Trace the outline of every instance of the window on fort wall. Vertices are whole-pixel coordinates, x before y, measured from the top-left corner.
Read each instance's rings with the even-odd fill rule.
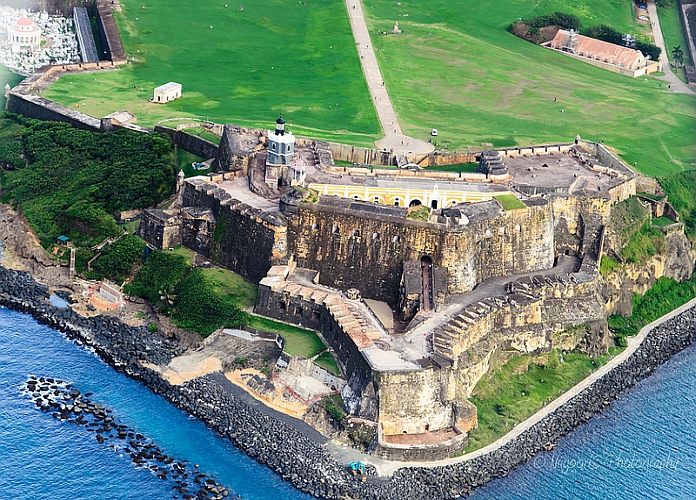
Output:
[[[374,234],[373,232],[372,238],[373,240],[377,240],[379,237],[379,233],[375,232]]]
[[[320,319],[320,313],[318,311],[314,310],[313,312],[312,310],[312,320],[316,320],[315,321]]]
[[[357,230],[354,230],[352,234],[354,238],[355,237],[360,237],[360,231],[356,229]]]
[[[295,310],[295,314],[299,316],[302,316],[304,311],[303,312],[303,308],[299,307],[296,307]]]
[[[285,311],[286,309],[286,305],[282,300],[281,302],[280,300],[279,305],[280,310]]]
[[[332,233],[335,234],[339,234],[339,229],[337,225],[333,225],[332,229]]]

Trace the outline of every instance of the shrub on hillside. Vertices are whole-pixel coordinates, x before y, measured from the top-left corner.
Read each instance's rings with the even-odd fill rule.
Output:
[[[125,289],[126,293],[147,299],[154,305],[162,303],[164,310],[169,307],[168,299],[171,299],[173,292],[190,267],[183,256],[172,252],[160,251],[154,251],[147,259],[134,278],[131,284],[127,285]]]
[[[696,236],[696,194],[696,170],[688,170],[688,171],[676,173],[669,176],[660,178],[659,181],[668,197],[669,203],[673,206],[680,216],[680,221],[685,225],[685,233],[693,240]]]
[[[123,210],[153,206],[165,199],[172,193],[175,183],[175,164],[173,152],[168,137],[157,134],[145,134],[124,129],[109,133],[79,130],[66,123],[41,121],[6,113],[0,119],[0,161],[17,169],[2,174],[1,182],[4,192],[0,202],[13,202],[21,207],[45,246],[53,244],[56,237],[62,234],[68,235],[76,246],[92,246],[105,238],[118,235],[119,231],[110,214]]]
[[[107,278],[113,281],[121,281],[128,277],[134,264],[142,257],[145,245],[141,239],[131,235],[127,235],[122,237],[114,243],[104,248],[101,255],[92,263],[92,271],[89,275],[90,278],[97,279]]]
[[[175,291],[176,295],[172,317],[180,327],[197,332],[202,335],[207,336],[221,326],[230,327],[237,327],[246,325],[249,321],[249,315],[240,309],[228,298],[217,293],[213,285],[206,280],[200,269],[193,269],[179,284]]]

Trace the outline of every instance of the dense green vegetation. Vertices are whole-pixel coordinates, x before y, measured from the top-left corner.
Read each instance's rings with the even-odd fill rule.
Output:
[[[634,294],[632,316],[627,318],[616,315],[610,316],[608,320],[610,329],[615,334],[615,345],[620,346],[626,346],[626,337],[637,335],[641,328],[696,297],[696,273],[688,280],[681,283],[669,278],[662,277],[643,295]]]
[[[508,211],[518,209],[525,209],[526,205],[519,200],[519,199],[512,195],[498,195],[493,197],[500,202],[504,210]]]
[[[553,25],[557,25],[563,28],[568,29],[578,30],[580,26],[580,20],[576,16],[562,12],[556,12],[547,14],[545,14],[521,21],[530,28],[540,28]]]
[[[556,398],[608,361],[609,355],[596,358],[573,352],[562,354],[558,351],[534,357],[523,355],[513,358],[503,365],[488,372],[475,387],[471,401],[478,409],[478,428],[470,431],[467,452],[486,446],[511,430],[515,424],[520,423],[540,409],[547,403]]]
[[[696,169],[678,173],[666,177],[662,177],[658,180],[668,196],[669,201],[678,213],[680,217],[680,221],[684,223],[685,227],[685,233],[693,240],[696,236]]]
[[[165,309],[174,305],[172,300],[176,286],[184,277],[190,266],[185,257],[176,253],[167,251],[156,251],[151,253],[130,284],[126,285],[124,292],[147,299],[154,305],[160,304]]]
[[[657,254],[661,254],[665,252],[666,248],[665,237],[661,230],[651,225],[650,221],[646,221],[638,231],[634,232],[626,245],[620,252],[620,256],[625,262],[642,264]]]
[[[108,237],[115,237],[121,232],[112,216],[115,211],[152,206],[165,199],[173,192],[175,177],[173,151],[167,138],[156,134],[151,135],[122,130],[107,134],[76,129],[65,123],[47,122],[6,114],[0,120],[0,161],[18,170],[4,171],[0,180],[3,189],[2,202],[11,202],[20,206],[45,247],[53,244],[57,235],[68,235],[76,246],[91,246]]]
[[[233,274],[229,271],[214,269],[191,268],[191,260],[179,252],[156,251],[151,254],[135,276],[131,284],[125,287],[125,292],[148,300],[165,314],[169,314],[177,325],[205,336],[222,326],[235,327],[246,325],[249,321],[249,315],[239,308],[241,297],[230,292],[225,279],[219,272]],[[239,281],[244,281],[241,277],[237,277]]]
[[[235,327],[245,325],[261,330],[278,333],[286,339],[285,352],[291,355],[298,354],[310,359],[320,354],[317,363],[337,374],[339,370],[331,356],[320,355],[326,348],[315,332],[243,312],[255,303],[257,291],[255,286],[240,276],[226,269],[214,268],[191,268],[192,253],[181,246],[173,251],[155,251],[147,259],[130,284],[125,287],[125,292],[148,300],[163,313],[171,316],[178,325],[207,336],[220,326]]]
[[[222,326],[231,328],[245,325],[249,323],[249,315],[237,307],[232,298],[224,294],[219,293],[215,283],[211,283],[206,277],[202,269],[196,268],[190,270],[175,289],[175,297],[173,301],[172,318],[178,326],[206,336]]]
[[[621,267],[620,262],[616,258],[606,255],[602,255],[600,263],[600,272],[602,275],[606,275],[617,269]]]
[[[105,247],[102,252],[91,265],[91,271],[87,273],[87,278],[98,279],[107,278],[115,282],[121,282],[130,276],[133,265],[140,260],[143,255],[145,244],[142,239],[132,235],[126,235],[111,245]]]

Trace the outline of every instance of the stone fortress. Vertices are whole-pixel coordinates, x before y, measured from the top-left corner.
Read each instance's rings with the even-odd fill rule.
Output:
[[[259,284],[255,313],[317,330],[333,354],[346,380],[341,394],[351,414],[375,425],[377,437],[369,450],[379,457],[402,460],[436,460],[462,452],[467,443],[467,432],[477,424],[476,408],[468,401],[477,382],[493,366],[521,353],[539,354],[558,348],[602,355],[612,343],[605,320],[609,312],[598,270],[612,205],[636,194],[636,174],[602,145],[575,139],[574,143],[480,152],[477,173],[428,172],[415,164],[433,164],[434,158],[409,158],[409,168],[336,167],[331,144],[299,138],[285,131],[282,117],[272,132],[225,125],[211,174],[179,180],[178,209],[145,211],[139,232],[155,248],[169,248],[182,244]],[[408,214],[426,208],[427,220],[413,220]],[[374,305],[386,301],[394,315]],[[387,163],[396,159],[387,152],[380,153]],[[512,208],[506,204],[513,196],[518,202]]]

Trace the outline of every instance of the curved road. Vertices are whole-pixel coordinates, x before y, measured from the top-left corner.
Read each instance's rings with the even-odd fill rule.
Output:
[[[656,7],[654,0],[648,0],[647,4],[648,12],[651,23],[654,40],[655,44],[662,49],[660,56],[660,62],[665,75],[659,78],[667,82],[671,87],[674,92],[696,95],[694,91],[679,79],[672,71],[669,64],[668,55],[669,48],[665,46],[664,38],[662,34]],[[680,8],[677,4],[676,8]]]
[[[360,0],[345,0],[355,41],[360,57],[362,67],[385,137],[376,142],[377,146],[383,149],[392,150],[398,154],[422,154],[431,152],[435,149],[431,143],[410,137],[403,134],[388,94],[374,53]]]

